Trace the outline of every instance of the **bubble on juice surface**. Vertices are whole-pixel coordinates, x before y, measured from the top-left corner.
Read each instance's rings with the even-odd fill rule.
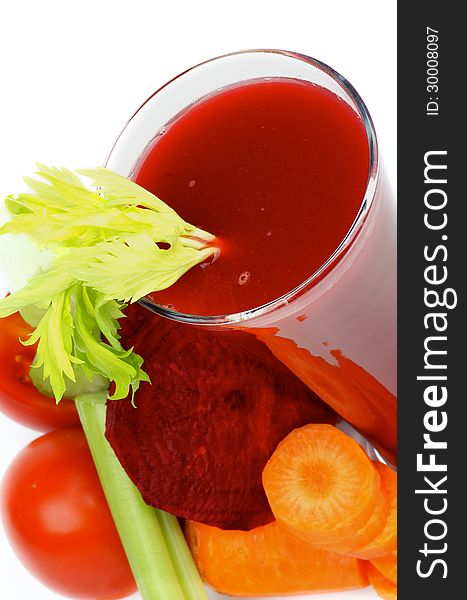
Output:
[[[251,273],[247,271],[245,271],[241,273],[238,279],[238,284],[241,285],[245,285],[249,280],[251,276]]]
[[[193,179],[188,182],[188,187],[193,188],[196,184],[196,180]]]

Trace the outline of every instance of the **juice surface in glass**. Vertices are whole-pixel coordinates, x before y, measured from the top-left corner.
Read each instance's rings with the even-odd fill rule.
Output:
[[[368,174],[368,147],[364,125],[353,109],[326,89],[291,79],[250,82],[227,89],[195,104],[171,124],[148,151],[136,171],[136,182],[163,199],[188,221],[214,233],[221,250],[220,258],[211,265],[194,268],[167,291],[152,295],[155,301],[169,306],[179,312],[202,315],[225,315],[258,307],[282,296],[303,282],[323,264],[343,240],[358,212],[365,191]]]
[[[375,159],[366,124],[358,109],[326,88],[298,79],[282,77],[240,82],[202,97],[178,114],[155,136],[133,168],[133,179],[172,206],[184,219],[215,234],[222,254],[213,263],[192,268],[175,286],[151,296],[151,301],[169,316],[197,324],[197,316],[226,315],[249,311],[239,319],[226,319],[220,329],[242,328],[259,337],[282,362],[345,419],[372,441],[392,463],[396,463],[396,386],[395,217],[391,196],[382,173],[373,170],[375,185],[371,204],[362,219],[356,219],[364,204]],[[334,254],[351,230],[355,234],[342,252]],[[319,275],[294,295],[290,293],[319,270]],[[274,301],[271,310],[250,310]]]

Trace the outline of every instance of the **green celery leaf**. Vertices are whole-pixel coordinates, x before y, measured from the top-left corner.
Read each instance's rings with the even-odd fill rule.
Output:
[[[32,277],[22,289],[0,300],[0,318],[8,316],[27,306],[50,302],[54,298],[74,284],[75,280],[73,275],[65,265],[52,265],[49,270],[40,272]]]
[[[147,375],[141,368],[143,359],[134,353],[132,349],[126,350],[112,346],[104,342],[95,332],[98,327],[94,312],[94,308],[88,291],[82,284],[77,291],[76,304],[74,310],[74,329],[73,338],[78,357],[85,357],[85,361],[92,366],[93,372],[101,375],[114,382],[116,387],[115,392],[112,398],[127,398],[131,386],[135,391],[140,381],[150,381]]]
[[[36,368],[43,367],[43,377],[49,379],[57,401],[61,400],[66,388],[64,374],[72,381],[76,381],[72,364],[80,364],[82,361],[73,355],[73,345],[72,341],[73,323],[70,307],[71,289],[67,289],[56,294],[51,301],[50,305],[35,331],[31,335],[28,340],[23,342],[27,346],[35,344],[38,340],[37,358],[35,364]]]
[[[74,271],[76,277],[103,294],[108,300],[113,298],[127,302],[133,302],[155,290],[163,290],[170,286],[192,267],[209,258],[212,254],[212,249],[197,250],[186,247],[179,243],[167,250],[160,249],[149,236],[141,235],[128,237],[127,240],[117,240],[103,243],[98,246],[102,251],[95,262],[78,267]],[[118,277],[114,276],[118,271]]]
[[[123,311],[126,305],[115,300],[107,300],[103,294],[99,293],[96,296],[94,311],[96,322],[104,338],[109,342],[111,346],[117,350],[123,349],[119,341],[120,337],[118,333],[119,325],[119,319],[125,317]]]
[[[25,343],[31,345],[38,342],[37,367],[43,369],[44,378],[48,379],[57,401],[63,397],[67,379],[74,381],[73,364],[80,364],[80,369],[90,381],[97,375],[116,383],[112,399],[123,398],[136,391],[141,381],[150,381],[142,367],[143,359],[131,349],[122,348],[118,328],[127,302],[134,302],[151,292],[165,289],[174,283],[192,267],[205,261],[217,253],[217,249],[206,245],[215,237],[188,223],[160,199],[133,182],[102,168],[77,172],[90,178],[95,189],[88,189],[77,175],[69,170],[37,165],[40,179],[24,178],[31,192],[7,197],[6,204],[12,219],[0,228],[0,234],[26,234],[39,245],[52,253],[53,257],[48,267],[30,278],[23,288],[0,301],[0,319],[26,307],[45,311],[35,331]]]
[[[91,179],[93,186],[97,187],[113,206],[140,206],[154,211],[158,213],[169,213],[177,216],[174,210],[161,200],[141,186],[105,168],[100,167],[95,169],[82,169],[77,172]],[[186,227],[194,229],[187,223],[183,222]]]

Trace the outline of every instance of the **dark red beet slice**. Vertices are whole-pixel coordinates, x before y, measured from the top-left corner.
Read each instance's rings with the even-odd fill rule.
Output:
[[[247,332],[216,332],[196,328],[162,319],[139,307],[132,307],[123,328],[123,344],[134,347],[145,359],[145,367],[153,383],[142,384],[136,396],[136,408],[127,400],[108,402],[106,435],[121,463],[147,503],[176,515],[226,529],[249,529],[271,522],[273,518],[261,482],[262,470],[278,443],[293,429],[308,423],[335,423],[335,413],[329,408],[275,358],[262,342]]]

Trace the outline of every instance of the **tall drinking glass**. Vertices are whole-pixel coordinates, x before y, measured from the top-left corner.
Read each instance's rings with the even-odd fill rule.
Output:
[[[351,107],[359,116],[365,127],[369,153],[368,179],[358,214],[344,238],[325,262],[295,289],[267,304],[238,313],[225,315],[196,315],[177,312],[146,298],[140,301],[145,307],[163,316],[192,325],[215,328],[225,332],[232,328],[249,331],[262,340],[279,359],[307,385],[380,449],[390,461],[394,463],[397,446],[396,431],[396,226],[394,200],[379,162],[377,141],[371,117],[357,92],[341,75],[319,61],[303,55],[278,50],[255,50],[221,56],[191,68],[169,82],[152,95],[133,116],[123,130],[110,153],[106,166],[127,177],[134,177],[139,160],[164,128],[194,103],[229,86],[259,79],[296,79],[328,89]]]

